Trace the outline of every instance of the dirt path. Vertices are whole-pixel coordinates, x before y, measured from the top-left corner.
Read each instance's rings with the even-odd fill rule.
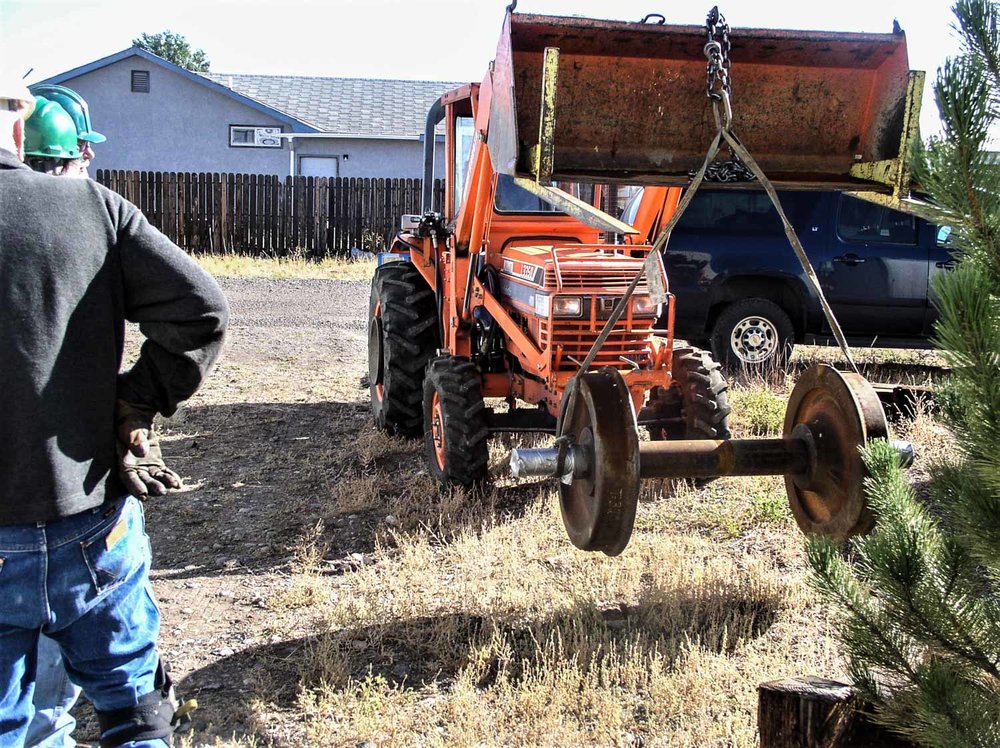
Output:
[[[145,507],[154,556],[153,579],[162,614],[161,646],[181,695],[199,700],[191,738],[195,745],[214,742],[215,737],[268,744],[281,741],[281,728],[261,726],[268,721],[244,707],[258,696],[273,701],[276,690],[292,687],[293,678],[284,683],[280,663],[288,632],[275,633],[269,600],[285,586],[289,566],[320,518],[330,527],[324,538],[332,555],[364,552],[372,543],[364,518],[346,517],[342,521],[325,516],[324,487],[350,467],[336,448],[368,427],[367,391],[358,384],[365,371],[365,318],[368,290],[365,282],[222,279],[232,310],[232,321],[224,358],[202,390],[165,424],[164,454],[189,485],[186,491],[149,502]],[[83,707],[77,740],[96,740],[96,727]],[[130,349],[138,337],[130,330]]]

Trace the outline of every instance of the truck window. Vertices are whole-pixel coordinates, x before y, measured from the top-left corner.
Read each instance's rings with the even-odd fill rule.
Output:
[[[843,195],[840,204],[837,228],[838,235],[844,242],[871,242],[901,244],[916,244],[916,226],[914,217],[868,201]]]
[[[467,178],[467,174],[475,132],[474,121],[471,116],[456,116],[455,121],[455,167],[456,171],[454,178],[455,189],[454,194],[454,215],[458,214],[463,196]]]
[[[716,192],[698,192],[690,204],[678,224],[678,229],[712,233],[730,233],[764,235],[783,235],[782,224],[767,194],[763,192],[736,191]],[[783,200],[783,208],[794,222],[788,201]]]
[[[555,208],[536,196],[517,186],[512,177],[505,174],[498,174],[498,178],[495,202],[495,211],[502,213],[560,213]]]

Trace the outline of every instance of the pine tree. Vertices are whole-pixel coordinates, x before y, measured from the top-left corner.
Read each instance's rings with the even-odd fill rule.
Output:
[[[931,467],[931,498],[919,500],[898,465],[894,451],[884,442],[871,443],[864,454],[870,475],[865,490],[879,521],[870,535],[852,540],[845,552],[828,541],[810,538],[807,548],[815,584],[840,615],[839,635],[847,653],[850,673],[860,693],[874,704],[876,720],[922,746],[1000,746],[1000,160],[988,151],[990,130],[1000,119],[1000,5],[994,0],[958,0],[954,10],[964,50],[938,70],[935,93],[944,133],[917,149],[915,175],[944,222],[951,227],[950,241],[960,262],[954,271],[937,276],[934,286],[939,317],[935,341],[953,372],[939,398],[943,420],[956,435],[960,453],[956,461]]]

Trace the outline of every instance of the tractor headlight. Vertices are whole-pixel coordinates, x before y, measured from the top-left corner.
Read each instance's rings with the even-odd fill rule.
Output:
[[[633,316],[656,316],[658,305],[653,302],[650,296],[637,296],[632,299]]]
[[[583,305],[582,297],[578,296],[556,296],[552,298],[552,317],[582,317]]]

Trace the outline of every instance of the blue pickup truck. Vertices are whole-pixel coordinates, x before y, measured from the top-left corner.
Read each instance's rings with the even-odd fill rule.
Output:
[[[758,190],[699,190],[674,232],[664,258],[671,293],[676,295],[675,335],[710,346],[717,359],[731,364],[757,366],[788,355],[794,343],[833,344],[832,335],[819,304],[784,233],[783,226],[766,193]],[[853,345],[885,347],[927,347],[936,313],[929,299],[931,277],[955,264],[946,247],[947,231],[912,216],[840,192],[779,192],[781,202],[815,268],[825,294],[846,336]],[[621,219],[631,224],[641,193],[627,205]]]

